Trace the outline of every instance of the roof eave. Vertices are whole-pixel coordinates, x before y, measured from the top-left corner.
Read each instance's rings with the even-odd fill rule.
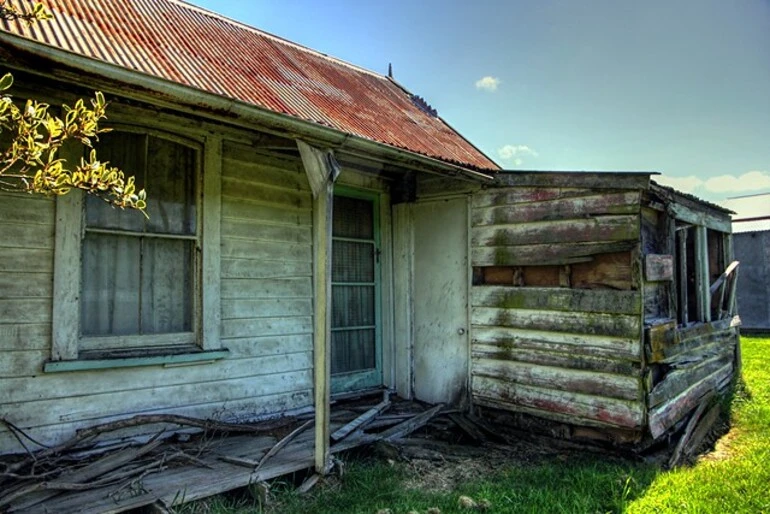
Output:
[[[374,155],[408,168],[484,182],[491,182],[494,177],[480,171],[351,134],[307,120],[276,112],[251,104],[198,89],[144,73],[80,55],[52,46],[0,30],[0,40],[11,54],[16,50],[47,59],[56,64],[88,74],[95,74],[110,81],[131,86],[172,101],[176,106],[192,107],[196,113],[203,109],[213,113],[225,113],[228,119],[235,117],[248,124],[270,127],[293,138],[302,139],[337,150]],[[39,70],[25,70],[44,75]],[[89,86],[82,81],[77,81],[80,85]]]

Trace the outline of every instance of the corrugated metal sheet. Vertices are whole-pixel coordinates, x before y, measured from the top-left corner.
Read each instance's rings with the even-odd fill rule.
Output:
[[[177,0],[44,0],[55,18],[29,27],[17,22],[0,22],[5,30],[72,52],[237,100],[337,129],[342,132],[376,141],[448,162],[479,169],[498,169],[493,162],[439,118],[430,115],[412,101],[412,95],[387,77],[362,69]],[[18,5],[32,5],[20,0],[10,0]]]

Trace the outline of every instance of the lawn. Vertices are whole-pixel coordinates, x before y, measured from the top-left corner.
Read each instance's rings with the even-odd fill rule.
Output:
[[[770,338],[743,337],[743,383],[731,406],[732,430],[717,443],[715,449],[701,457],[695,465],[665,472],[653,466],[597,455],[558,454],[517,462],[514,458],[499,467],[488,467],[477,473],[471,472],[448,488],[425,487],[425,470],[403,463],[395,463],[374,459],[356,459],[350,462],[342,479],[332,479],[304,496],[298,496],[286,482],[275,482],[265,507],[257,494],[222,496],[185,507],[184,512],[222,514],[256,512],[277,513],[366,513],[389,512],[393,514],[415,512],[474,512],[460,503],[473,501],[481,504],[475,511],[484,510],[495,513],[648,513],[652,512],[731,513],[770,513],[770,349]]]

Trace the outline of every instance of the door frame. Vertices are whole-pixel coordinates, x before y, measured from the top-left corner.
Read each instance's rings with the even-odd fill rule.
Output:
[[[382,280],[382,228],[380,208],[381,196],[378,192],[359,189],[342,185],[334,185],[334,197],[344,197],[364,200],[372,202],[374,246],[374,298],[375,368],[369,370],[340,373],[331,375],[331,391],[332,395],[374,388],[382,386],[384,382],[383,357],[383,343]],[[332,260],[334,249],[334,236],[332,236]],[[333,291],[334,283],[330,276],[331,287]]]

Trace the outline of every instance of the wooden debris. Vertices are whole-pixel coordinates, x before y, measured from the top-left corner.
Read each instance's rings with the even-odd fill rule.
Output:
[[[368,410],[347,424],[343,426],[331,434],[331,439],[336,442],[337,442],[346,437],[354,431],[362,427],[372,420],[379,414],[391,406],[390,400],[387,399]]]
[[[379,435],[380,438],[387,441],[391,441],[405,436],[420,428],[426,424],[435,416],[439,413],[444,406],[443,404],[438,404],[430,409],[407,420],[387,430]]]
[[[287,445],[303,431],[310,426],[314,424],[315,420],[309,420],[280,440],[261,458],[254,470],[255,473],[262,468],[265,463]]]
[[[297,493],[301,495],[305,494],[311,490],[319,481],[321,478],[321,474],[315,473],[304,481],[297,489]]]
[[[694,430],[698,422],[709,403],[713,395],[708,395],[700,404],[691,417],[687,425],[674,450],[668,463],[668,467],[672,468],[678,465],[682,457],[685,446],[689,441]]]
[[[704,414],[698,423],[694,432],[685,446],[684,454],[689,457],[698,449],[718,419],[721,411],[720,406],[717,402],[705,415]]]
[[[465,415],[457,413],[451,413],[447,416],[460,428],[475,441],[478,443],[484,442],[486,438],[482,431],[469,419]]]

